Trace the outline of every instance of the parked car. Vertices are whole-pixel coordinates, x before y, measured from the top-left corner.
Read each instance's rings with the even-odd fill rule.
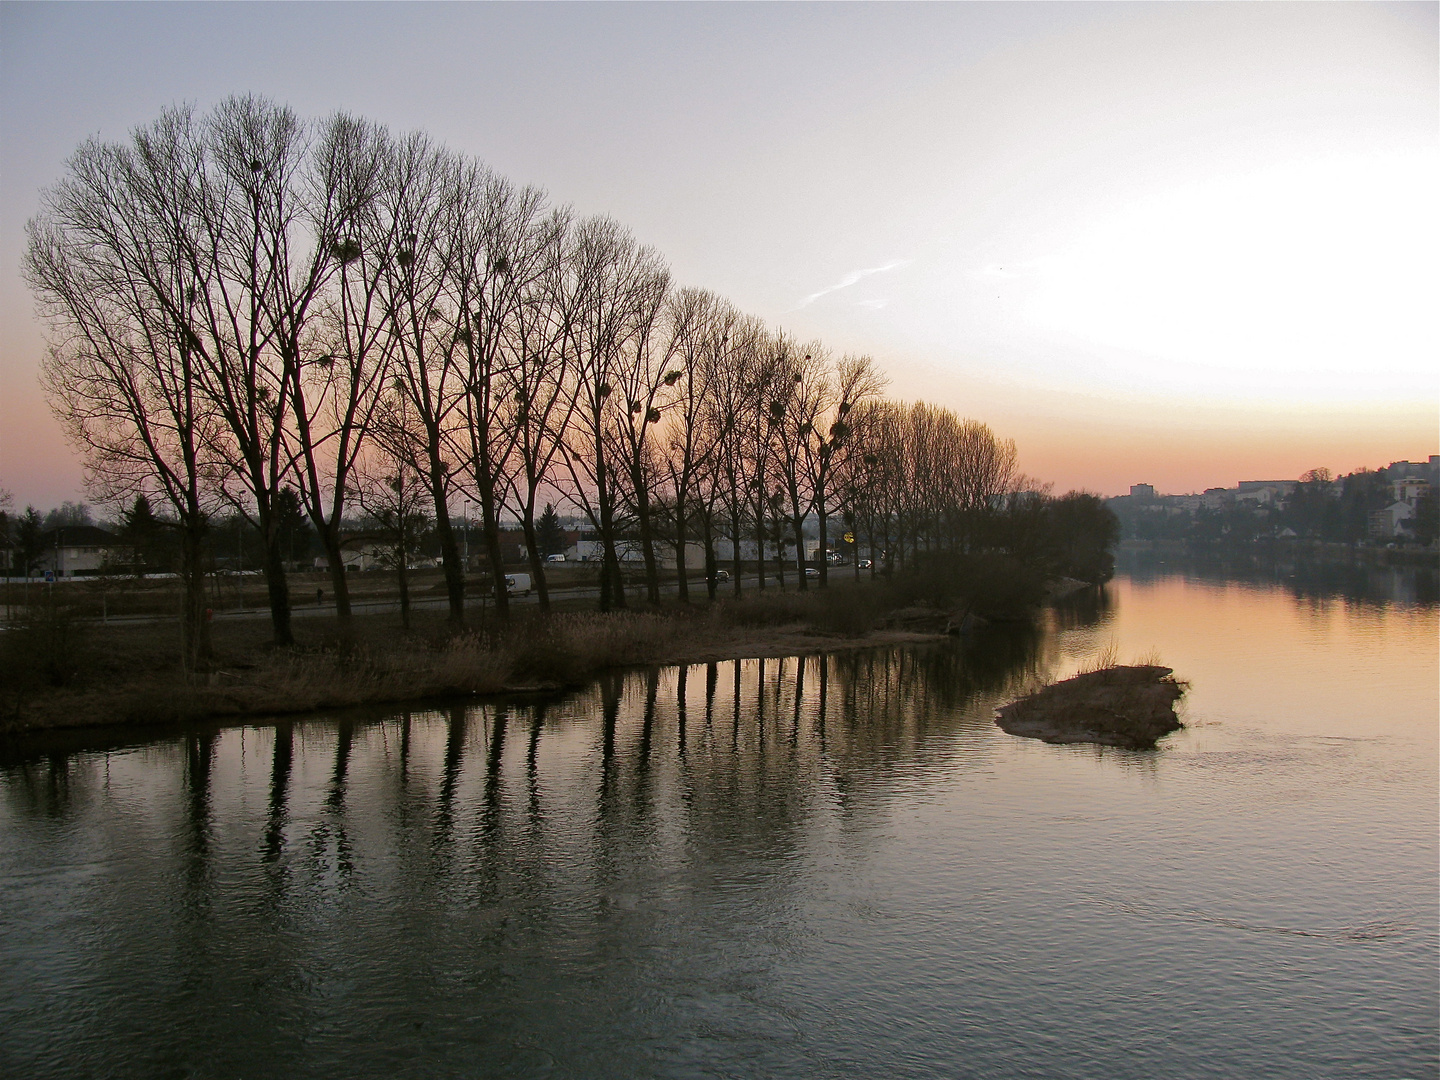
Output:
[[[820,572],[818,568],[814,567],[805,567],[805,577],[808,579],[820,577]]]
[[[557,554],[548,555],[545,561],[548,563],[561,563],[566,562],[566,555],[562,553]]]

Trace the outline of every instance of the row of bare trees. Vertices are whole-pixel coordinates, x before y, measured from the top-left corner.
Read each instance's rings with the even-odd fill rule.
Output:
[[[943,409],[882,400],[883,378],[869,357],[834,356],[818,343],[801,344],[705,291],[676,287],[662,258],[608,217],[581,218],[421,134],[402,136],[343,114],[313,124],[262,98],[231,98],[207,114],[172,108],[123,143],[84,142],[30,224],[25,274],[52,332],[42,379],[98,490],[112,499],[144,495],[164,507],[183,540],[188,658],[199,666],[209,657],[200,551],[208,522],[223,506],[239,509],[261,532],[275,642],[293,641],[278,512],[286,488],[296,491],[327,555],[341,626],[351,618],[341,530],[360,513],[404,521],[422,505],[434,519],[452,622],[463,625],[466,581],[449,507],[461,495],[478,505],[491,580],[502,581],[501,518],[519,520],[542,607],[549,604],[536,508],[562,497],[586,518],[601,547],[601,607],[625,605],[621,556],[638,546],[649,601],[659,600],[659,564],[673,555],[687,599],[686,544],[702,544],[712,596],[717,540],[729,540],[737,591],[742,547],[752,543],[761,562],[793,543],[796,580],[805,588],[806,526],[814,521],[824,551],[836,518],[897,559],[928,545],[970,543],[974,523],[1015,481],[1014,447]],[[494,591],[499,615],[508,607],[504,588]]]

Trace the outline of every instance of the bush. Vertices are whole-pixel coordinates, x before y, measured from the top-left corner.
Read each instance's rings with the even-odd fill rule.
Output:
[[[754,592],[739,600],[727,600],[716,607],[716,618],[737,627],[772,627],[805,623],[820,631],[853,636],[863,634],[873,628],[883,614],[894,606],[894,593],[884,585],[868,582],[858,588],[838,582],[823,590],[813,586],[805,592]]]
[[[27,689],[40,686],[60,687],[72,683],[90,659],[88,626],[69,606],[55,603],[52,597],[41,603],[20,609],[9,625],[0,642],[0,657],[7,682],[16,688]]]
[[[1040,572],[1010,556],[992,552],[959,556],[934,554],[922,556],[909,573],[897,578],[895,587],[907,602],[926,602],[945,607],[961,607],[978,616],[992,620],[1025,619],[1045,598],[1045,583]]]

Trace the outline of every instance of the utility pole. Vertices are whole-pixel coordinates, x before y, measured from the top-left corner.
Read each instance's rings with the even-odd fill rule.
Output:
[[[469,530],[468,517],[468,510],[469,506],[468,499],[462,499],[462,534],[463,556],[466,571],[468,574],[469,566],[468,543]]]

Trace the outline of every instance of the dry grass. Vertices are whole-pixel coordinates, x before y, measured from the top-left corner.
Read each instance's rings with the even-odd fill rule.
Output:
[[[1175,716],[1174,703],[1184,694],[1185,684],[1174,679],[1172,669],[1158,665],[1121,666],[1113,664],[1088,669],[1068,679],[1039,689],[1000,709],[996,723],[1009,733],[1056,743],[1085,742],[1135,749],[1153,749],[1158,739],[1183,726]]]
[[[417,614],[408,633],[392,615],[355,618],[350,635],[342,637],[334,620],[296,619],[297,647],[279,650],[268,643],[269,627],[263,620],[217,622],[212,627],[216,660],[213,672],[189,675],[182,669],[177,627],[173,624],[106,625],[82,622],[63,665],[37,663],[61,639],[50,624],[8,631],[0,640],[7,653],[0,668],[0,730],[97,724],[162,722],[203,717],[293,712],[378,703],[580,685],[607,668],[662,663],[685,658],[698,650],[742,652],[755,627],[782,624],[809,631],[816,622],[832,629],[845,624],[843,601],[814,593],[804,596],[778,594],[701,606],[607,613],[518,611],[509,625],[488,624],[456,634],[445,624],[443,612]],[[869,629],[869,614],[851,619],[859,630]],[[856,608],[867,613],[874,601],[866,600]]]
[[[1077,674],[1089,674],[1119,667],[1119,649],[1117,643],[1112,640],[1105,645],[1099,652],[1080,668]]]
[[[901,600],[898,591],[885,584],[841,581],[822,591],[753,591],[741,599],[618,612],[517,610],[508,625],[477,618],[478,627],[456,634],[440,610],[415,611],[408,631],[394,614],[359,615],[345,636],[333,618],[296,618],[297,647],[279,650],[270,645],[266,620],[224,620],[212,624],[215,658],[214,671],[194,676],[181,669],[178,627],[173,623],[114,625],[86,623],[63,683],[33,678],[3,680],[23,666],[0,663],[0,730],[121,723],[153,723],[204,717],[279,713],[531,689],[556,689],[581,685],[608,668],[746,656],[792,654],[881,641],[870,633]],[[40,641],[12,631],[0,636],[0,647],[21,652]]]

